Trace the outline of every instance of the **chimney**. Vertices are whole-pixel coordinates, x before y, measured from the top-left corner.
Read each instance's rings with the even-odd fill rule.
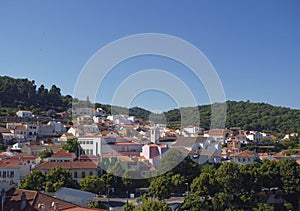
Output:
[[[26,199],[26,195],[24,191],[21,195],[21,201],[20,210],[23,210],[26,206],[27,202]]]
[[[46,211],[45,204],[38,204],[38,209],[39,207],[40,211]]]
[[[58,202],[54,202],[54,200],[52,203],[53,211],[58,211],[59,209],[59,207],[58,204],[59,206]]]

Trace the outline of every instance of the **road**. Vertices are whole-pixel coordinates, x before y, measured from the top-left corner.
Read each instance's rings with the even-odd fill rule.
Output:
[[[127,198],[121,197],[123,198],[114,197],[110,197],[109,200],[109,205],[113,211],[123,211],[123,207],[128,201],[128,203],[132,203],[136,205],[137,204],[136,199],[137,198],[130,199],[132,198]],[[169,199],[165,200],[166,203],[170,205],[173,204],[178,204],[183,203],[184,199],[184,197],[180,196],[178,197],[172,197]],[[104,197],[100,197],[97,199],[104,203],[102,204],[107,204],[108,202],[108,198]]]

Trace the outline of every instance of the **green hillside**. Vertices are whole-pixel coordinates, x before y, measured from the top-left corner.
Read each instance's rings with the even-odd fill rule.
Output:
[[[300,110],[292,109],[283,107],[273,106],[269,104],[263,103],[259,103],[227,101],[226,103],[227,109],[226,126],[227,128],[234,127],[240,127],[245,130],[256,130],[260,131],[271,132],[274,134],[282,134],[294,132],[300,132]],[[202,106],[198,106],[200,117],[200,126],[206,129],[210,128],[210,124],[211,110],[210,105],[204,105]],[[175,127],[180,125],[180,113],[178,109],[176,109],[164,113],[168,120],[170,126]],[[189,121],[193,122],[193,118]]]
[[[55,109],[56,111],[60,111],[67,110],[71,105],[72,101],[72,97],[68,95],[66,96],[61,95],[61,90],[53,84],[49,91],[43,84],[39,88],[35,85],[35,81],[30,81],[26,78],[27,79],[16,79],[6,76],[0,76],[0,105],[2,112],[6,111],[9,113],[11,110],[11,108],[27,109],[34,110],[44,110]]]
[[[279,135],[294,132],[300,132],[300,110],[274,106],[264,103],[259,103],[227,101],[226,104],[227,110],[226,127],[240,127],[246,130],[255,130],[269,132]],[[52,109],[59,111],[66,110],[72,106],[72,97],[68,95],[66,96],[61,95],[60,89],[53,84],[49,91],[43,84],[38,88],[37,88],[34,81],[30,81],[27,79],[16,79],[6,76],[0,77],[0,115],[14,115],[17,109],[29,109],[33,111],[45,111]],[[197,122],[195,116],[199,112],[200,118],[200,126],[206,129],[210,129],[211,105],[202,105],[200,106],[186,109],[187,112],[184,125],[195,125]],[[166,119],[167,125],[174,128],[181,126],[181,115],[179,109],[174,109],[159,115],[156,114],[151,116],[151,120],[156,120]],[[151,112],[139,107],[129,108],[129,115],[132,115],[148,120]],[[111,106],[98,103],[97,102],[96,107],[101,107],[111,114]],[[114,108],[114,112],[127,113],[127,109],[116,106]]]

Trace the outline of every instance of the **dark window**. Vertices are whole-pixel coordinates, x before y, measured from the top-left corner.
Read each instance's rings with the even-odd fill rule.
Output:
[[[93,174],[93,172],[91,170],[89,173],[89,176],[92,176]]]
[[[14,176],[14,171],[10,171],[10,177],[13,178]]]
[[[78,178],[78,173],[76,172],[78,171],[74,172],[74,178]]]
[[[82,178],[85,178],[85,172],[83,170],[82,174]]]

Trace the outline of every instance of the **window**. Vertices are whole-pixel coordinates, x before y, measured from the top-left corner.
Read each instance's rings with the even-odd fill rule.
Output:
[[[89,176],[92,176],[93,174],[93,172],[91,170],[89,173]]]
[[[82,174],[82,178],[85,178],[85,172],[83,170]]]
[[[6,178],[6,171],[3,171],[3,178]]]
[[[0,171],[0,179],[1,177],[2,171]]]
[[[74,173],[74,178],[78,178],[78,174],[76,170]]]
[[[243,162],[245,162],[245,158],[243,158]]]
[[[91,149],[90,152],[91,156],[93,153],[93,149]]]
[[[10,171],[10,178],[14,178],[14,171]]]

